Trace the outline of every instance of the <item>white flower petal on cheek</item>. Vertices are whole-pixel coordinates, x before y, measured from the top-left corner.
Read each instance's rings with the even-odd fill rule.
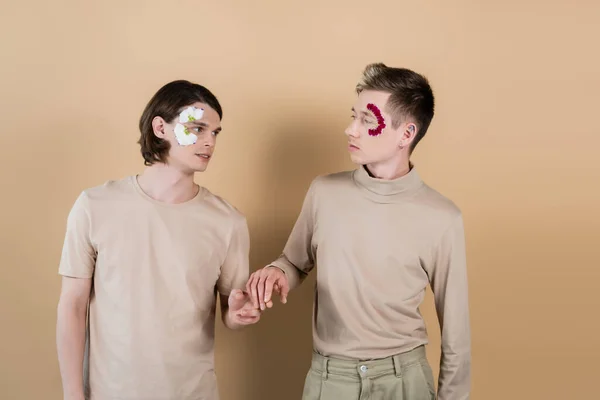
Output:
[[[178,123],[174,128],[174,132],[177,140],[179,144],[183,146],[195,144],[197,140],[197,136],[189,131],[186,127]]]

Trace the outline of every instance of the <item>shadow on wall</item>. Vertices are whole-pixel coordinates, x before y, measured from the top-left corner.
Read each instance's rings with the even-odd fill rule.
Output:
[[[253,400],[300,399],[306,374],[309,368],[312,351],[312,306],[316,273],[312,271],[304,283],[290,294],[287,304],[282,305],[277,297],[273,308],[264,313],[260,323],[242,332],[229,333],[219,332],[219,339],[227,343],[228,350],[219,348],[217,366],[222,400]],[[266,146],[262,176],[264,199],[255,218],[249,219],[252,240],[251,269],[255,270],[263,267],[280,255],[298,215],[307,190],[312,180],[318,175],[349,168],[343,132],[324,116],[322,110],[315,110],[310,125],[300,120],[293,120],[298,116],[288,117],[285,128],[276,128],[276,139]],[[243,382],[231,382],[227,380],[227,371],[238,369],[235,375],[245,377]],[[229,365],[234,360],[239,360],[239,365]]]

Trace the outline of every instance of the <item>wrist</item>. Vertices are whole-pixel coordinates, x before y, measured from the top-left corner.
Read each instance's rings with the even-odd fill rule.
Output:
[[[263,268],[266,269],[276,269],[280,271],[287,277],[286,274],[286,272],[281,268],[275,265],[267,265],[267,266]]]

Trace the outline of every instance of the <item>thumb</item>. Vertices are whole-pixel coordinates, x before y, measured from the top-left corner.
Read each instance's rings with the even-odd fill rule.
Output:
[[[241,309],[244,305],[246,301],[244,293],[240,290],[239,289],[235,289],[231,291],[231,292],[228,299],[228,303],[230,310],[235,311]]]

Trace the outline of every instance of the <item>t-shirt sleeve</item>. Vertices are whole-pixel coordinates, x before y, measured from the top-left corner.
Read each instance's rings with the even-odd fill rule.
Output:
[[[89,200],[85,192],[82,192],[77,199],[71,209],[67,219],[66,232],[59,267],[59,274],[65,276],[77,278],[92,278],[94,273],[97,252],[91,240],[91,224],[90,217]]]
[[[249,276],[249,233],[246,218],[240,215],[236,220],[229,243],[225,259],[222,265],[219,277],[217,283],[217,289],[220,294],[228,296],[233,289],[242,289],[245,285]]]

